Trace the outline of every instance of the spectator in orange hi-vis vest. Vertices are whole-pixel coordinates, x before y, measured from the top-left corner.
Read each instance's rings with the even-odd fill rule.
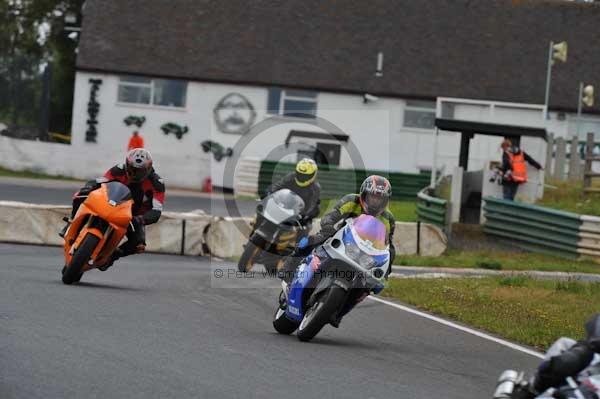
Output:
[[[503,199],[514,201],[519,185],[526,183],[528,178],[527,173],[527,162],[539,170],[543,169],[540,164],[523,151],[518,146],[514,146],[510,139],[505,139],[502,144],[501,147],[503,151],[502,164],[503,182],[502,180],[503,190]]]
[[[134,131],[131,137],[130,137],[127,150],[129,151],[133,149],[140,148],[144,148],[144,140],[142,136],[140,136],[138,131]]]

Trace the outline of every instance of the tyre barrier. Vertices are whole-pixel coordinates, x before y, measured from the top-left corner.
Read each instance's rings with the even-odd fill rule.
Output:
[[[214,217],[201,211],[183,213],[164,211],[158,223],[148,226],[146,232],[147,252],[183,255],[210,255],[226,259],[239,257],[247,240],[251,218]],[[64,242],[58,233],[64,225],[63,218],[70,215],[70,206],[43,205],[9,201],[0,201],[0,242],[61,246]],[[418,253],[424,256],[439,256],[446,250],[447,244],[446,236],[437,226],[423,223],[407,223],[397,222],[394,238],[394,243],[398,255],[409,255]],[[312,230],[313,233],[319,230],[319,221],[315,220]]]

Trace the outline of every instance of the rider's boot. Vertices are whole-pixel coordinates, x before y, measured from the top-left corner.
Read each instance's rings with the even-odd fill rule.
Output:
[[[294,256],[294,253],[285,259],[283,267],[278,271],[278,277],[289,286],[293,279],[298,262]]]
[[[282,292],[284,296],[285,302],[287,303],[289,296],[290,284],[288,283],[284,280],[282,280]]]
[[[338,328],[344,316],[350,312],[356,305],[364,300],[368,295],[368,293],[364,292],[357,298],[353,301],[348,301],[340,311],[331,317],[330,323],[333,327]]]
[[[113,253],[110,258],[108,262],[104,265],[97,268],[101,271],[105,271],[109,269],[114,263],[116,260],[124,256],[124,252],[121,248],[117,248]]]

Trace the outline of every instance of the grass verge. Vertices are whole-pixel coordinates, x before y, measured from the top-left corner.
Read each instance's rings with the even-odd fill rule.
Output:
[[[497,270],[528,270],[591,273],[600,273],[600,265],[590,259],[569,260],[546,255],[524,252],[492,251],[470,251],[450,250],[445,254],[439,257],[433,257],[410,255],[396,257],[394,264],[402,266],[423,266],[457,268],[479,268]]]
[[[600,283],[591,283],[542,281],[518,276],[516,277],[492,278],[412,279],[391,279],[383,292],[384,296],[397,299],[432,313],[444,316],[523,344],[543,350],[550,346],[558,337],[565,336],[579,339],[583,337],[583,324],[593,313],[597,312],[600,299]]]
[[[390,201],[389,205],[389,209],[395,217],[396,221],[403,222],[416,222],[416,203],[411,201]],[[326,213],[332,209],[337,201],[337,199],[331,199],[327,200],[321,200],[321,212],[319,216],[320,218]]]
[[[544,197],[535,204],[551,208],[582,214],[600,216],[600,195],[596,193],[584,193],[583,188],[583,183],[580,179],[579,181],[549,181],[548,184],[557,187],[544,189]]]
[[[62,180],[77,181],[77,179],[60,175],[49,175],[32,171],[24,170],[26,171],[15,171],[7,169],[0,167],[0,176],[9,177],[25,178],[36,179],[49,179]]]

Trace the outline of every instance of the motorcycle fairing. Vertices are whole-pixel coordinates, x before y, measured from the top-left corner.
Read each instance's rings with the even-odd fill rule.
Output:
[[[105,262],[114,249],[125,235],[132,216],[131,211],[133,200],[127,197],[127,187],[117,182],[103,183],[100,188],[91,192],[86,200],[80,206],[70,227],[65,236],[64,255],[67,266],[71,261],[72,254],[81,244],[87,234],[92,234],[101,239],[91,256],[95,265],[100,265]],[[98,223],[101,219],[106,226],[110,225],[115,234],[109,234],[106,228],[100,229]],[[81,271],[89,270],[93,267],[88,264]]]
[[[311,253],[298,268],[294,278],[290,286],[286,311],[286,316],[291,320],[300,322],[304,316],[304,310],[302,305],[303,293],[305,288],[306,288],[313,278],[315,270],[313,270],[312,264],[317,261]]]

